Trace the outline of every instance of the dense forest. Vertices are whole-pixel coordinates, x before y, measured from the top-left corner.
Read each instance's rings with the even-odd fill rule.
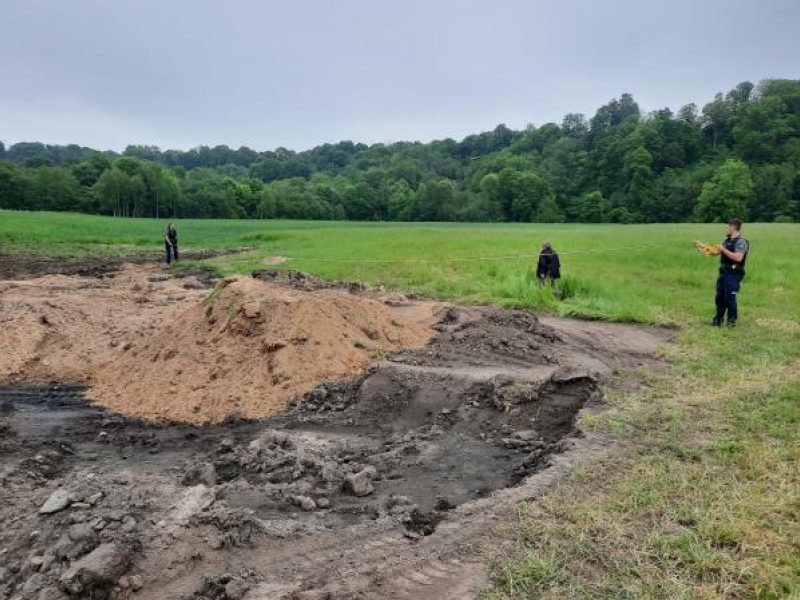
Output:
[[[121,154],[76,146],[56,146],[34,143],[0,144],[0,209],[75,211],[129,217],[280,218],[423,221],[600,222],[666,222],[723,220],[736,215],[751,221],[800,221],[800,80],[765,80],[757,86],[744,81],[699,109],[691,103],[674,113],[667,108],[644,115],[629,93],[599,108],[590,120],[581,114],[566,114],[561,124],[550,123],[517,131],[500,124],[494,130],[455,140],[365,145],[346,141],[297,152],[283,148],[260,152],[248,148],[200,147],[188,151],[162,150],[153,146],[130,146]]]

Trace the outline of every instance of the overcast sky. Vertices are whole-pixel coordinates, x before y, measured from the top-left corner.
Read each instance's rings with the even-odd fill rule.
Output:
[[[366,143],[463,137],[504,123],[513,128],[560,120],[566,112],[583,112],[590,117],[599,106],[624,92],[631,92],[644,110],[704,103],[743,80],[757,81],[771,77],[800,78],[800,1],[796,0],[603,0],[281,0],[0,0],[0,139],[8,145],[20,141],[78,144],[121,151],[128,143],[159,145],[163,149],[222,144],[265,150],[281,146],[301,150],[322,143],[350,139]]]

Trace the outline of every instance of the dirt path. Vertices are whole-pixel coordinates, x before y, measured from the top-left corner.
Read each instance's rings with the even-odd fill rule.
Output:
[[[297,599],[398,598],[442,600],[474,597],[487,583],[488,566],[496,543],[491,529],[511,519],[517,502],[546,493],[573,466],[609,451],[606,441],[577,432],[574,424],[581,411],[602,409],[601,385],[624,383],[626,370],[661,365],[655,354],[671,333],[645,328],[539,319],[527,312],[451,307],[439,313],[434,339],[426,347],[381,355],[358,377],[320,384],[301,396],[284,412],[265,420],[230,419],[216,425],[160,424],[123,416],[86,403],[86,386],[12,381],[0,387],[0,598]],[[324,292],[309,278],[292,276],[280,283],[295,294]],[[415,312],[414,303],[402,298],[385,298],[397,311]],[[58,284],[75,294],[75,281],[64,277]],[[175,282],[169,281],[151,294],[156,297]]]

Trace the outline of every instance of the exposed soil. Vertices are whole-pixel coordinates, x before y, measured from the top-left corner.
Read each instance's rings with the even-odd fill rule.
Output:
[[[400,349],[423,347],[435,333],[431,326],[442,306],[433,302],[399,303],[375,294],[355,295],[342,286],[318,284],[292,275],[293,286],[274,284],[252,277],[226,278],[211,292],[197,274],[156,267],[128,265],[121,270],[98,277],[47,276],[34,279],[0,282],[0,381],[89,383],[93,400],[116,411],[133,416],[200,423],[218,422],[233,414],[258,419],[282,411],[293,395],[306,393],[318,383],[358,375],[375,358]]]
[[[419,303],[413,311],[402,311],[374,298],[356,296],[333,288],[302,292],[248,277],[224,280],[205,301],[194,306],[131,349],[117,357],[93,375],[91,397],[104,406],[129,415],[199,423],[218,422],[235,413],[250,418],[268,417],[286,408],[287,401],[296,394],[304,394],[320,382],[337,380],[359,374],[374,358],[399,349],[423,347],[435,333],[430,327],[439,308],[435,303]]]
[[[328,381],[295,393],[287,409],[262,421],[232,418],[210,425],[153,422],[126,416],[87,402],[85,386],[25,383],[27,373],[40,374],[34,364],[23,364],[0,390],[0,598],[179,598],[212,599],[386,598],[449,599],[473,597],[486,583],[485,569],[457,550],[462,543],[479,541],[498,519],[560,477],[568,465],[602,450],[602,440],[586,437],[575,429],[576,415],[602,403],[600,384],[621,382],[628,370],[660,365],[654,353],[670,334],[646,328],[540,320],[528,312],[479,308],[441,307],[393,296],[314,285],[300,275],[287,275],[290,285],[238,279],[220,291],[210,315],[225,308],[224,298],[270,288],[268,297],[341,315],[350,304],[378,321],[378,332],[355,341],[364,344],[388,341],[388,333],[422,326],[437,310],[432,341],[420,348],[399,349],[420,340],[415,334],[372,356],[373,362],[353,377]],[[143,334],[138,347],[186,333],[182,317],[206,328],[208,316],[201,304],[174,315],[164,305],[163,311],[149,311],[157,332]],[[225,318],[228,328],[256,325],[257,334],[236,337],[243,346],[265,337],[270,313],[287,322],[293,314],[243,304]],[[342,358],[322,354],[296,358],[311,371]],[[118,371],[133,404],[144,391],[133,384],[140,374]],[[170,279],[159,282],[151,297],[166,297],[182,284]],[[409,324],[399,328],[382,320],[390,309]],[[190,289],[195,305],[209,292]],[[162,319],[173,320],[177,328],[168,334]],[[0,289],[2,304],[16,287]],[[332,330],[351,326],[331,318]],[[191,359],[207,369],[202,352]],[[58,284],[75,292],[66,277]],[[183,401],[167,394],[164,403]]]
[[[0,251],[0,280],[17,280],[35,278],[55,274],[72,276],[99,277],[116,271],[126,264],[151,264],[158,261],[158,257],[146,254],[123,257],[71,257],[53,258],[44,256],[24,254],[5,254]],[[183,260],[198,260],[210,258],[226,253],[218,251],[187,252],[183,256]],[[176,273],[181,273],[181,267],[175,266]],[[206,271],[203,276],[208,276]]]
[[[76,383],[89,381],[99,368],[149,337],[208,295],[208,285],[194,275],[176,277],[173,270],[155,266],[131,266],[118,271],[88,276],[67,276],[58,274],[23,280],[0,281],[0,381],[46,381],[53,380]]]
[[[259,280],[282,284],[298,290],[307,291],[315,291],[325,289],[343,289],[353,293],[368,291],[368,287],[364,284],[353,282],[349,282],[327,281],[312,275],[292,269],[264,269],[251,272],[252,277]]]

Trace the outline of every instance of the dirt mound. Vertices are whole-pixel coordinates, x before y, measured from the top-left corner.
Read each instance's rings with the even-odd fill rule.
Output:
[[[252,277],[260,280],[283,284],[296,289],[307,291],[314,291],[322,289],[344,289],[352,293],[365,292],[368,288],[365,284],[354,282],[327,281],[315,276],[299,271],[292,269],[264,269],[251,272]]]
[[[422,346],[430,339],[437,305],[387,297],[352,286],[327,284],[294,272],[266,277],[280,283],[271,283],[244,277],[209,294],[206,271],[178,269],[152,265],[128,265],[116,272],[95,271],[84,276],[49,275],[33,279],[0,281],[0,382],[59,382],[97,384],[93,395],[99,402],[131,415],[204,423],[220,421],[232,413],[261,418],[282,408],[293,394],[304,393],[320,382],[350,376],[387,352]],[[64,269],[70,265],[54,262],[52,266]]]
[[[307,292],[250,278],[239,278],[225,281],[203,302],[197,304],[127,353],[116,358],[96,373],[90,397],[104,406],[126,414],[156,419],[202,423],[220,422],[232,413],[256,419],[280,412],[293,395],[306,393],[321,381],[330,381],[352,376],[384,354],[406,348],[421,348],[433,337],[434,305],[423,306],[419,311],[402,310],[377,300],[330,288]]]
[[[202,299],[207,293],[207,285],[196,277],[197,273],[180,273],[155,266],[129,266],[116,273],[105,273],[101,276],[70,277],[61,275],[52,275],[26,280],[0,281],[0,382],[17,381],[44,381],[88,382],[95,370],[145,337],[163,321],[169,321]]]

